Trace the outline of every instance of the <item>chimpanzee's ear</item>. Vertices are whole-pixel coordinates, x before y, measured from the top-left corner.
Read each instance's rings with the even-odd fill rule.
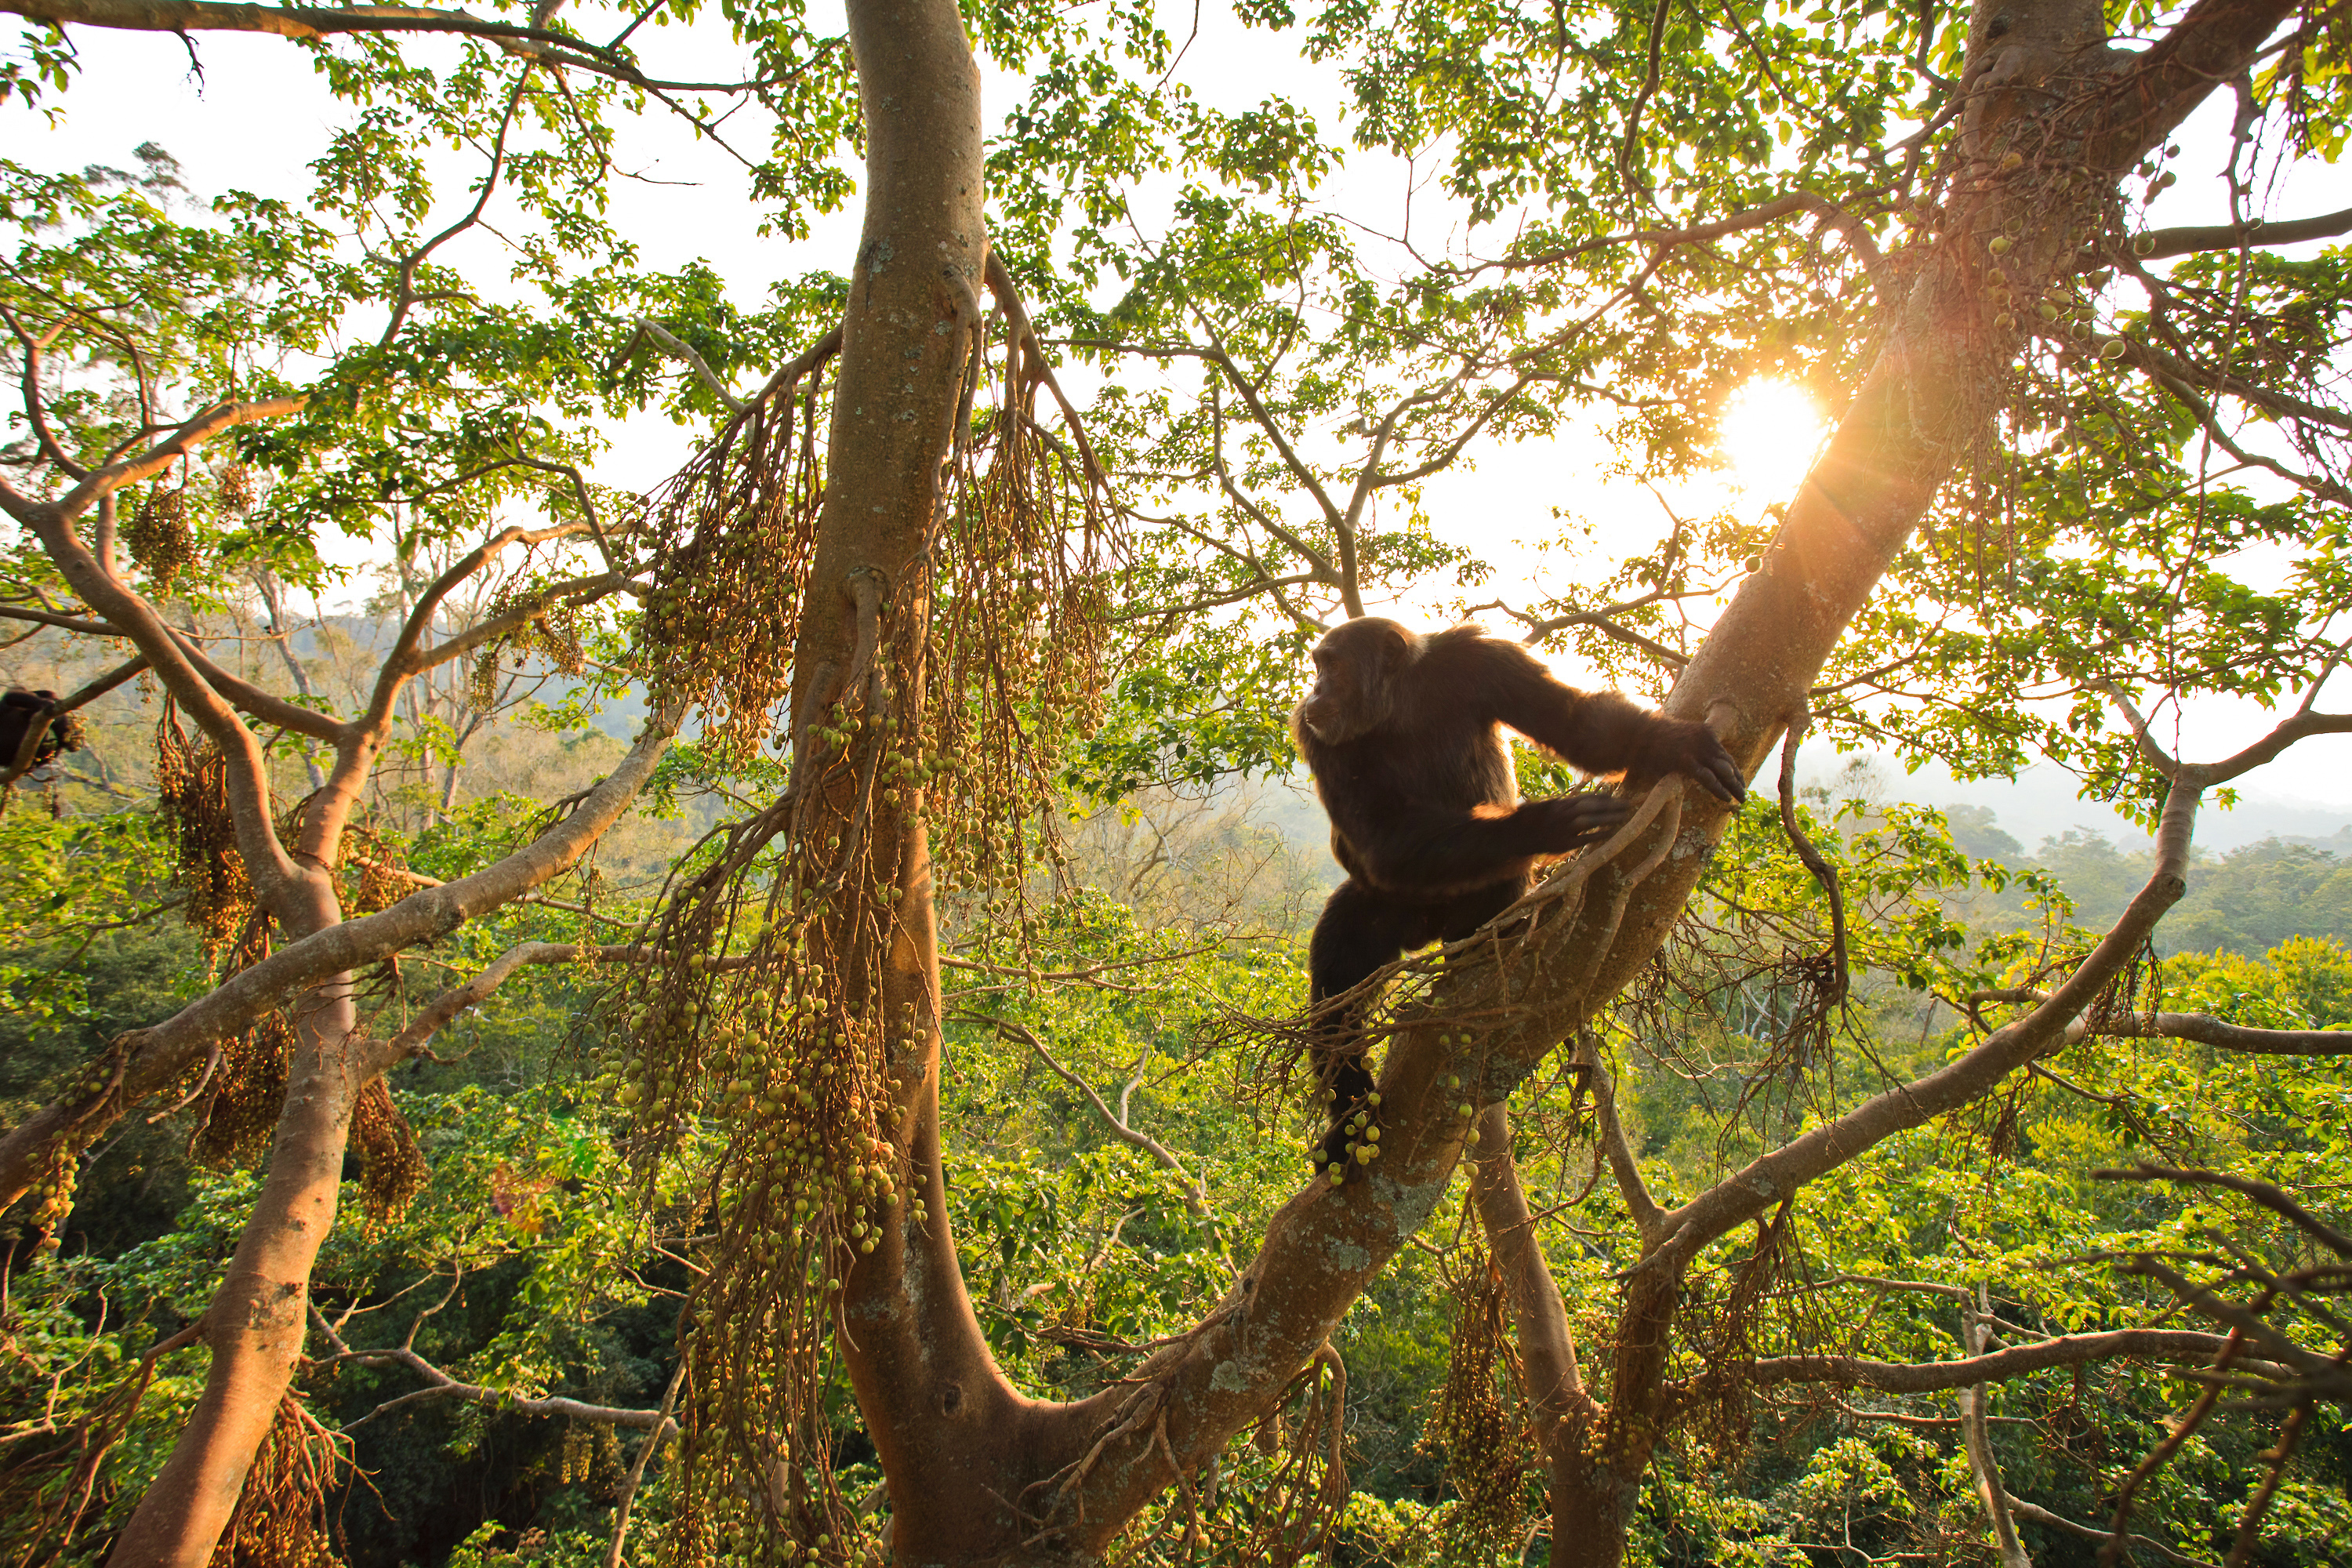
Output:
[[[1421,639],[1408,628],[1391,622],[1386,628],[1387,635],[1381,640],[1379,655],[1383,673],[1392,673],[1402,668],[1411,662]]]

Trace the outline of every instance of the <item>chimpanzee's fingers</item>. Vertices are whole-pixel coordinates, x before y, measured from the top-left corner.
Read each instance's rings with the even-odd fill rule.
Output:
[[[1593,793],[1574,796],[1575,809],[1572,820],[1574,836],[1571,847],[1579,847],[1601,841],[1619,828],[1633,815],[1633,804],[1620,796]]]
[[[1732,805],[1739,804],[1746,796],[1746,782],[1733,759],[1718,740],[1709,732],[1703,731],[1684,770],[1719,801]]]
[[[1745,800],[1748,784],[1728,753],[1718,752],[1715,756],[1708,758],[1697,776],[1700,783],[1720,800],[1727,804],[1737,805]]]

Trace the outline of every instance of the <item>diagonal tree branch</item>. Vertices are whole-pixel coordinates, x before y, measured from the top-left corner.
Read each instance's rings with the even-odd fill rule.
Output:
[[[2179,1360],[2211,1358],[2226,1342],[2223,1335],[2194,1331],[2131,1329],[2066,1336],[1973,1354],[1949,1362],[1895,1363],[1862,1357],[1829,1354],[1767,1358],[1733,1369],[1741,1380],[1759,1386],[1821,1383],[1864,1386],[1891,1394],[1948,1393],[1981,1384],[2004,1381],[2053,1368],[2120,1358]]]
[[[2161,259],[2180,255],[2252,246],[2272,247],[2332,237],[2352,231],[2352,207],[2336,212],[2303,219],[2269,221],[2256,218],[2241,225],[2182,226],[2147,231],[2137,237],[2132,250],[2142,260]],[[2084,269],[2093,269],[2105,263],[2093,257],[2084,261]]]
[[[32,769],[33,760],[53,720],[78,710],[129,680],[147,668],[144,657],[138,657],[98,677],[68,695],[48,704],[27,729],[14,758],[0,758],[0,789],[5,789]]]

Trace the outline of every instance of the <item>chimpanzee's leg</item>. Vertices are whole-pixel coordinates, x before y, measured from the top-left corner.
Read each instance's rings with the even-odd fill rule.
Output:
[[[1436,921],[1435,940],[1451,942],[1470,935],[1524,895],[1532,879],[1522,874],[1463,892],[1449,901]]]
[[[1435,934],[1436,908],[1391,899],[1350,878],[1331,893],[1310,940],[1311,1005],[1317,1015],[1315,1047],[1323,1080],[1332,1095],[1332,1119],[1317,1162],[1319,1167],[1346,1158],[1349,1141],[1345,1123],[1375,1083],[1365,1063],[1360,1006],[1325,1016],[1324,1004],[1356,985],[1403,952],[1428,942]]]

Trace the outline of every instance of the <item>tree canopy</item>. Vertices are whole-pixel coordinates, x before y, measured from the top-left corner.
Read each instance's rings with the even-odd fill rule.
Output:
[[[1023,5],[318,6],[4,0],[25,27],[0,68],[5,429],[0,671],[23,698],[0,821],[6,1285],[0,1313],[0,1511],[23,1563],[1444,1562],[2329,1561],[2346,1535],[2346,956],[2320,850],[2199,885],[2198,810],[2297,746],[2341,744],[2347,268],[2324,190],[2344,142],[2345,16],[2282,3],[1880,5]],[[1759,786],[1737,812],[1672,779],[1475,938],[1405,957],[1382,978],[1380,1156],[1345,1182],[1307,1181],[1300,940],[1324,871],[1286,797],[1306,648],[1337,621],[1396,608],[1421,621],[1464,615],[1717,732]],[[39,117],[71,119],[109,32],[269,34],[336,101],[301,200],[176,162],[163,134],[75,174],[40,157]],[[1795,787],[1805,737],[1986,777],[2053,761],[2149,832],[2145,856],[1971,854],[1934,811]],[[758,292],[707,259],[659,269],[621,215],[653,135],[684,132],[716,205],[781,248],[857,214],[856,246]],[[1727,408],[1763,386],[1809,400],[1827,426],[1803,480],[1760,510],[1702,500]],[[1517,519],[1459,515],[1445,485],[1481,458],[1535,450],[1559,466]],[[606,466],[649,415],[686,435],[675,477],[632,488]],[[2231,756],[2182,752],[2218,702],[2263,712],[2265,737]],[[1528,794],[1583,782],[1522,747]]]

